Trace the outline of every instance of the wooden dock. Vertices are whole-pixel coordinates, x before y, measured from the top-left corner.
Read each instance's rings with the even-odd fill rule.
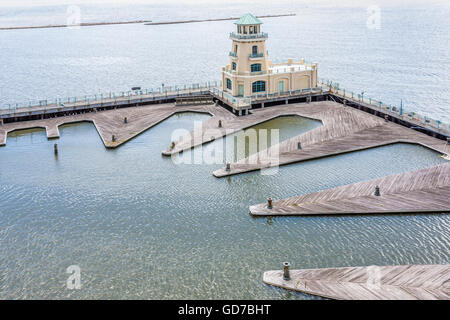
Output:
[[[289,105],[253,110],[253,114],[241,118],[237,121],[247,121],[248,125],[252,124],[251,120],[259,117],[272,118],[283,115],[297,115],[322,121],[322,126],[282,142],[279,144],[231,164],[231,168],[228,172],[225,167],[214,172],[214,176],[221,177],[288,164],[377,147],[397,143],[409,143],[421,145],[444,154],[446,142],[425,134],[383,119],[374,115],[331,101],[324,101]],[[245,122],[239,122],[241,127],[245,127]],[[182,146],[187,148],[185,140]],[[300,142],[301,150],[297,147]]]
[[[300,196],[277,201],[273,201],[271,210],[265,203],[256,205],[250,207],[250,213],[255,216],[286,216],[358,214],[416,213],[431,213],[450,212],[450,162],[440,165],[368,181],[362,182]],[[375,195],[377,185],[379,189],[380,196]]]
[[[283,270],[266,271],[263,276],[263,283],[287,289],[332,299],[351,300],[450,300],[450,264],[445,265],[410,265],[354,267],[290,270],[290,280],[283,280]]]
[[[230,114],[227,110],[213,105],[177,106],[173,103],[159,104],[145,106],[133,107],[120,109],[85,113],[47,119],[6,123],[0,126],[0,146],[6,145],[7,139],[7,134],[14,131],[33,128],[42,128],[46,130],[48,139],[59,138],[59,126],[70,123],[85,122],[90,122],[94,124],[106,148],[115,148],[119,146],[155,125],[177,113],[190,112],[206,113],[211,115],[219,117],[224,114]],[[127,118],[127,123],[123,123],[125,118]],[[114,134],[115,141],[111,138]]]

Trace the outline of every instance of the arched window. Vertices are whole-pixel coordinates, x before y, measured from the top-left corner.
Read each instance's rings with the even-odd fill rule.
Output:
[[[252,64],[251,67],[251,72],[257,72],[261,71],[261,64],[257,63],[258,64]]]
[[[255,93],[259,92],[263,92],[267,89],[265,89],[266,84],[265,81],[256,81],[252,83],[252,92]]]
[[[227,87],[227,89],[232,90],[232,81],[230,79],[226,79]]]
[[[258,48],[256,45],[252,47],[252,54],[255,55],[258,53]]]
[[[236,63],[234,62],[232,62],[232,70],[236,70]]]

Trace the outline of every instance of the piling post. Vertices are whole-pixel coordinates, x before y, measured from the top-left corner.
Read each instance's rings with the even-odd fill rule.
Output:
[[[267,203],[268,203],[267,206],[268,209],[272,209],[273,208],[272,203],[273,199],[272,201],[272,198],[268,198]]]
[[[283,265],[283,280],[290,280],[290,271],[289,273],[290,263],[288,262],[284,262]]]
[[[54,147],[54,155],[57,156],[58,154],[58,146],[55,142]]]
[[[375,187],[375,191],[374,195],[376,196],[380,196],[380,188],[378,185]]]

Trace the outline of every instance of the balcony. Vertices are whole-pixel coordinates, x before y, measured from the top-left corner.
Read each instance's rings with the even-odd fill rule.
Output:
[[[264,33],[252,34],[237,34],[233,32],[229,34],[231,39],[244,40],[264,39],[266,39],[268,38],[268,34],[263,32]]]
[[[249,55],[250,60],[251,59],[256,58],[260,58],[264,57],[264,53],[259,53],[253,54],[253,53]]]
[[[229,54],[229,56],[236,58],[237,56],[237,54],[235,53],[230,51]]]

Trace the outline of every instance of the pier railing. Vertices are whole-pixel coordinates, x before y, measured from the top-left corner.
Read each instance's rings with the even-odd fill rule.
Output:
[[[320,84],[328,89],[332,93],[344,99],[356,101],[361,103],[370,108],[396,117],[400,119],[417,125],[426,128],[432,129],[445,135],[450,135],[450,124],[441,120],[437,120],[427,116],[425,116],[413,111],[409,111],[404,108],[403,103],[398,106],[392,104],[388,104],[363,94],[364,93],[356,93],[340,87],[339,83],[334,82],[326,79],[321,79]]]
[[[0,108],[0,115],[4,113],[13,113],[23,111],[30,111],[34,109],[47,110],[45,109],[63,108],[69,105],[73,106],[92,105],[101,105],[108,102],[121,101],[128,101],[135,100],[164,98],[187,95],[194,93],[209,93],[210,89],[222,85],[222,81],[209,81],[202,83],[195,83],[188,85],[176,85],[168,86],[164,85],[158,88],[132,90],[117,92],[100,93],[82,96],[72,97],[57,97],[53,99],[45,99],[31,100],[27,103],[6,104]]]

